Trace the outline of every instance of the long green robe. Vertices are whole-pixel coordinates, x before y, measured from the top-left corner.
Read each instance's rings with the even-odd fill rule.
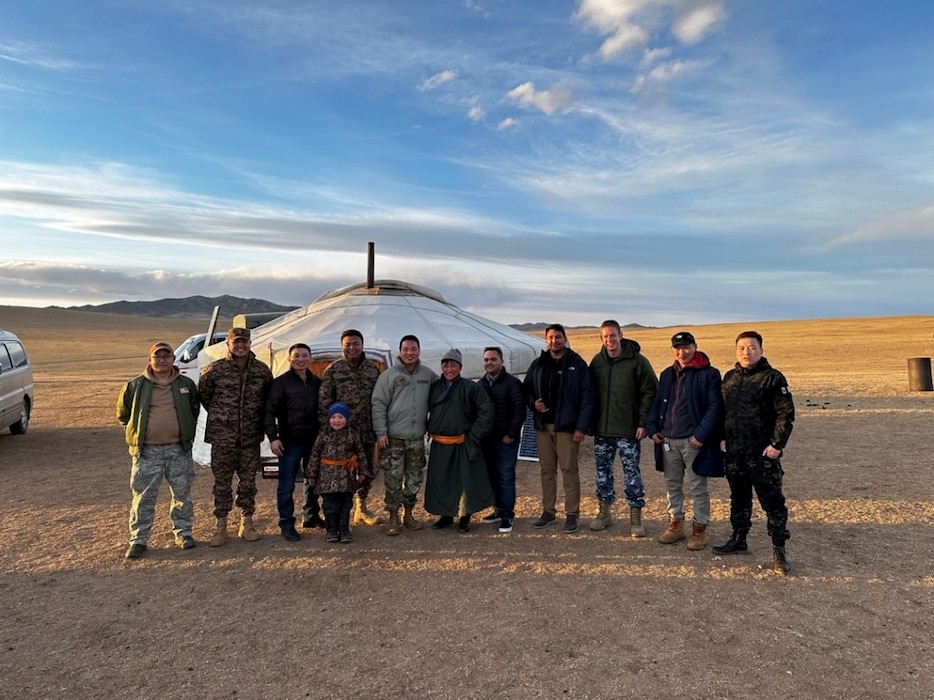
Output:
[[[462,494],[465,498],[466,513],[470,514],[494,505],[494,496],[481,450],[481,441],[492,429],[495,408],[482,386],[459,377],[448,387],[443,377],[435,381],[430,386],[429,402],[428,433],[453,437],[464,433],[466,438],[463,444],[448,445],[432,440],[430,450],[425,491],[424,507],[430,514],[457,517]]]

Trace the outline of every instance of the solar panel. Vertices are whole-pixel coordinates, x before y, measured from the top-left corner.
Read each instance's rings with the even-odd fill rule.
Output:
[[[525,461],[539,461],[534,424],[534,417],[532,411],[528,409],[525,421],[520,432],[520,445],[518,458]]]

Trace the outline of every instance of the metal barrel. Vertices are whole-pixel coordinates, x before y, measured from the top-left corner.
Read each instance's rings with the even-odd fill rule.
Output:
[[[927,357],[920,357],[916,358],[908,358],[908,378],[910,391],[934,391],[934,384],[932,384],[932,367],[931,358]]]

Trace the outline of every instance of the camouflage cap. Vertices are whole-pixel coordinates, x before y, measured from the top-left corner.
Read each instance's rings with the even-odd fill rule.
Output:
[[[244,339],[248,341],[251,340],[251,331],[246,328],[230,328],[227,333],[227,341],[233,341],[239,338]]]

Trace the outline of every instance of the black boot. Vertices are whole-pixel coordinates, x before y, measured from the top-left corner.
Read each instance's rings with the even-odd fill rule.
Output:
[[[772,568],[775,573],[782,575],[787,575],[791,570],[786,558],[785,547],[776,545],[773,548],[773,561]]]
[[[722,545],[713,547],[712,552],[719,555],[725,555],[743,553],[747,552],[746,533],[737,531],[734,531],[728,541]]]
[[[449,527],[453,524],[453,516],[440,516],[439,519],[432,524],[432,529],[445,529]]]
[[[333,543],[339,542],[340,538],[339,533],[339,515],[336,513],[329,513],[325,512],[326,542]]]
[[[459,520],[458,529],[461,534],[467,534],[470,530],[470,524],[471,514],[460,516]]]

